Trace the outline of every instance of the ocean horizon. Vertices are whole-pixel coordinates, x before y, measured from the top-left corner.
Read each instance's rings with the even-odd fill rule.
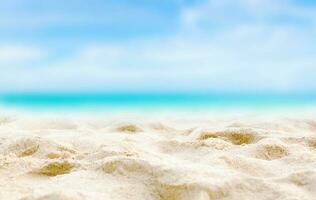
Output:
[[[0,107],[23,109],[32,109],[47,110],[60,108],[77,110],[86,109],[96,110],[109,109],[123,109],[127,108],[134,109],[159,109],[163,108],[196,109],[204,109],[239,108],[250,108],[255,109],[303,107],[314,106],[316,105],[316,94],[308,93],[218,93],[214,92],[204,93],[176,93],[160,92],[156,93],[152,92],[139,92],[135,93],[127,92],[115,93],[105,92],[83,93],[67,93],[63,92],[47,93],[9,93],[0,95]]]

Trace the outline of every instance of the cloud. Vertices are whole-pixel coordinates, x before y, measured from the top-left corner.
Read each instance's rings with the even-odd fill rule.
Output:
[[[182,24],[189,27],[196,26],[205,26],[205,24],[223,26],[228,26],[237,25],[248,23],[263,23],[267,24],[294,23],[300,22],[303,23],[309,23],[316,24],[316,7],[308,7],[295,4],[295,1],[285,0],[274,1],[272,0],[207,0],[197,5],[184,8],[181,16]]]
[[[312,75],[316,73],[316,49],[313,45],[316,41],[314,35],[316,31],[313,25],[316,19],[313,9],[296,5],[292,1],[252,0],[224,0],[220,1],[210,0],[197,5],[185,7],[180,17],[176,32],[170,32],[168,35],[109,42],[99,41],[93,43],[85,42],[79,43],[69,54],[41,63],[42,67],[32,69],[24,68],[4,70],[0,75],[0,90],[100,90],[104,91],[115,90],[149,90],[178,91],[182,90],[199,91],[219,90],[272,91],[291,91],[316,90],[316,84]],[[33,54],[29,59],[19,59],[26,63],[39,59],[40,53],[33,49]],[[20,56],[16,55],[2,57],[12,61]],[[19,52],[32,52],[27,48]]]
[[[301,49],[300,44],[287,44],[293,37],[288,30],[276,30],[268,36],[262,36],[260,26],[256,29],[244,27],[228,34],[223,34],[210,40],[190,38],[179,35],[157,40],[145,41],[139,40],[115,45],[106,43],[89,45],[81,47],[69,57],[50,63],[44,67],[30,70],[26,69],[12,70],[6,70],[0,79],[0,85],[11,86],[11,90],[17,89],[22,90],[85,90],[89,91],[94,90],[104,91],[119,90],[138,90],[188,91],[229,90],[263,91],[267,90],[280,91],[311,89],[316,88],[316,84],[312,83],[313,77],[305,75],[316,73],[316,61],[315,57],[298,53]],[[19,81],[16,77],[22,77]]]
[[[37,48],[33,47],[17,45],[7,45],[5,46],[0,46],[0,64],[2,67],[6,67],[3,65],[21,64],[19,63],[34,61],[38,59],[43,57],[43,51]]]

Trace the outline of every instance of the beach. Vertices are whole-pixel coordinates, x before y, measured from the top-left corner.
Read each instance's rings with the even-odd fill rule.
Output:
[[[316,200],[316,0],[146,0],[0,0],[0,200]]]
[[[111,116],[93,115],[78,117],[74,115],[64,115],[44,116],[28,114],[20,115],[9,115],[3,114],[0,118],[0,199],[13,200],[81,200],[90,199],[99,200],[110,199],[121,200],[126,199],[137,200],[141,199],[152,200],[254,200],[314,200],[316,195],[316,122],[311,115],[298,115],[295,111],[288,115],[254,113],[250,114],[229,114],[224,115],[206,114],[187,115],[181,114],[167,115],[127,115]]]

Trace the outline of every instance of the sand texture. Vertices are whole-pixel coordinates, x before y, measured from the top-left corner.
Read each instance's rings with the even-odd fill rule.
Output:
[[[283,200],[316,200],[316,122],[310,118],[296,117],[229,117],[215,118],[215,116],[166,118],[161,117],[113,118],[94,117],[89,118],[14,116],[0,116],[0,200],[127,200]]]

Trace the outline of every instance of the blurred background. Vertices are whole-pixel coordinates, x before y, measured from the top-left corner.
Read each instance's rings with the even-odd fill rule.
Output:
[[[0,5],[0,93],[86,93],[144,93],[236,93],[251,94],[255,93],[274,94],[314,94],[316,87],[316,2],[311,0],[119,0],[66,0],[1,0]]]

